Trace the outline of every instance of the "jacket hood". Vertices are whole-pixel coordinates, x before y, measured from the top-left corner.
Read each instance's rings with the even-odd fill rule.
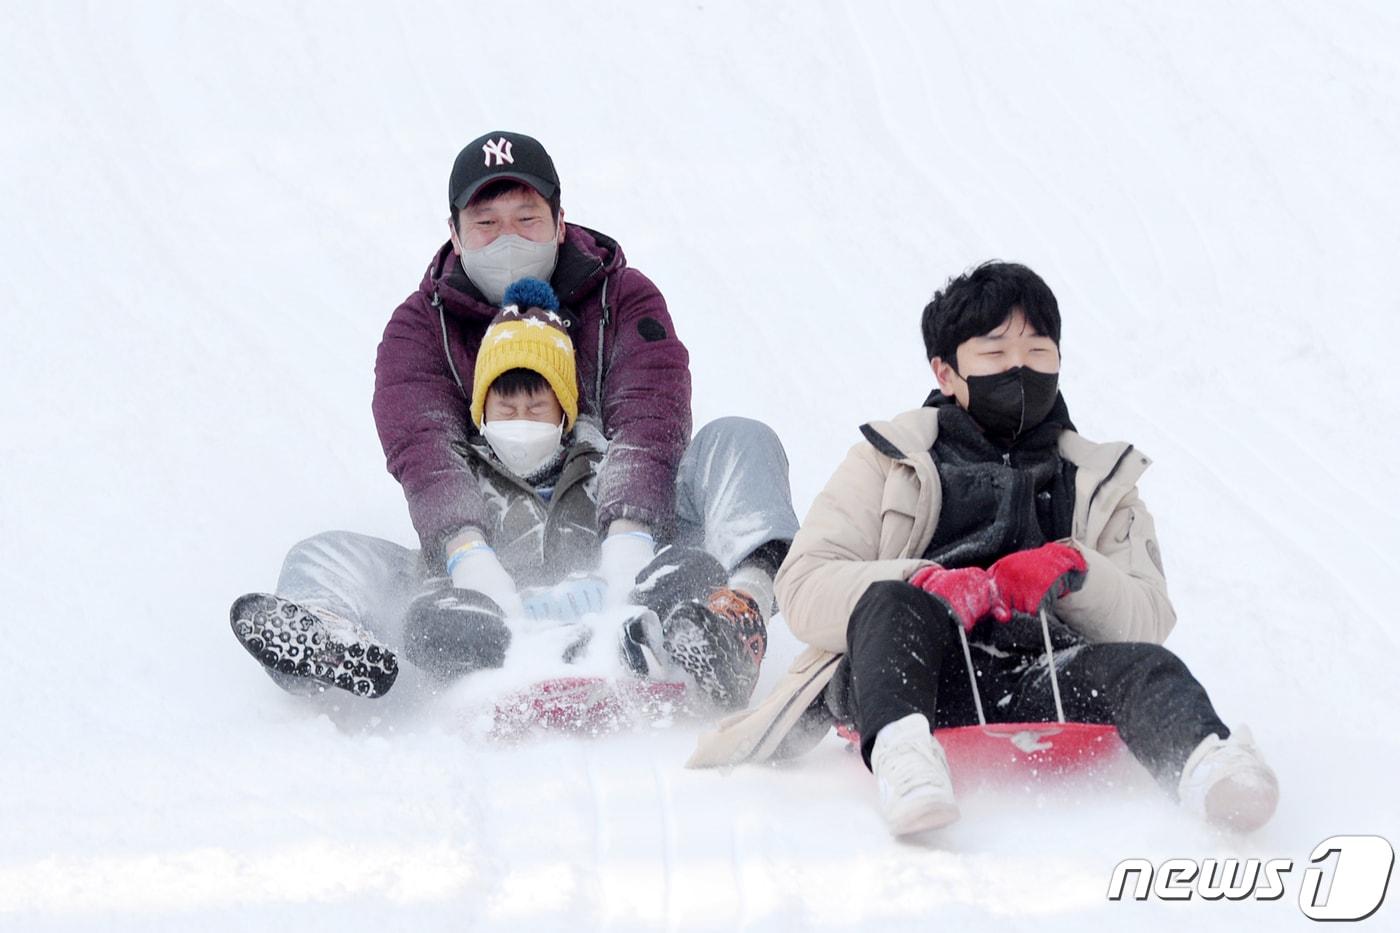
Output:
[[[1151,463],[1151,459],[1126,442],[1099,443],[1086,439],[1070,428],[1061,431],[1057,443],[1059,454],[1079,468],[1076,477],[1076,535],[1083,535],[1083,529],[1095,522],[1105,522],[1117,502],[1134,486]],[[937,474],[931,451],[938,434],[938,410],[944,402],[904,412],[890,420],[870,422],[861,426],[861,434],[881,454],[909,466],[927,483],[938,484]]]
[[[551,283],[565,308],[576,303],[601,286],[603,279],[626,266],[625,256],[618,242],[604,234],[582,226],[566,222],[565,240],[561,247]],[[489,322],[500,309],[488,301],[466,275],[450,240],[442,245],[431,260],[418,289],[430,300],[439,299],[449,313],[477,318]]]
[[[938,419],[937,408],[928,406],[901,413],[889,421],[873,421],[862,425],[860,429],[862,436],[881,453],[892,459],[906,461],[911,459],[911,455],[927,454],[932,447],[938,435]]]
[[[864,438],[882,454],[898,461],[932,460],[930,451],[938,435],[938,412],[940,407],[957,402],[935,390],[922,407],[904,412],[887,421],[872,421],[861,426],[860,430]],[[1057,446],[1061,456],[1082,467],[1087,466],[1101,475],[1117,476],[1135,482],[1151,461],[1126,442],[1099,443],[1083,438],[1071,425],[1063,399],[1059,396],[1048,420],[1054,419],[1066,425],[1059,438]]]

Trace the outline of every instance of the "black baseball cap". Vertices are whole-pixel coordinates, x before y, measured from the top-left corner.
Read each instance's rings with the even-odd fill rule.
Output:
[[[559,189],[559,179],[552,160],[542,145],[532,137],[517,133],[497,131],[482,136],[468,144],[456,157],[449,181],[449,202],[451,209],[457,210],[467,205],[478,191],[489,182],[505,179],[515,180],[530,186],[548,201]]]

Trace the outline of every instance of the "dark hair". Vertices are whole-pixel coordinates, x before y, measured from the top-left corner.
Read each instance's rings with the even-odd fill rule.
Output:
[[[924,308],[921,323],[923,337],[928,359],[939,357],[957,370],[956,349],[965,341],[992,332],[1005,321],[1014,309],[1020,308],[1031,326],[1040,334],[1051,338],[1058,347],[1060,341],[1061,321],[1056,298],[1045,281],[1025,265],[998,261],[990,261],[949,280]]]
[[[513,398],[534,393],[541,389],[552,389],[547,379],[537,371],[523,368],[514,368],[504,372],[494,380],[488,388],[488,392],[494,390],[501,398]]]
[[[508,194],[520,191],[537,193],[534,188],[524,183],[513,179],[505,178],[484,185],[472,198],[469,204],[483,204],[488,203]],[[553,220],[557,225],[561,204],[560,190],[556,188],[554,194],[545,200],[549,206]],[[449,219],[454,230],[458,230],[460,211],[452,208]]]

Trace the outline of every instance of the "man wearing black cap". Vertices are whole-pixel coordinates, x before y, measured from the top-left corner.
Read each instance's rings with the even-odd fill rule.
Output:
[[[573,566],[597,566],[563,580],[569,598],[549,598],[551,622],[570,625],[598,606],[617,612],[616,650],[629,669],[641,675],[691,678],[702,694],[722,707],[742,707],[757,681],[773,599],[773,577],[798,527],[788,491],[787,458],[774,431],[754,419],[718,418],[692,437],[689,360],[657,287],[629,264],[613,238],[563,220],[558,173],[540,142],[518,133],[492,132],[468,144],[456,158],[449,180],[450,240],[439,248],[417,289],[393,312],[378,350],[373,412],[389,470],[402,485],[422,550],[347,531],[324,532],[295,545],[286,559],[274,594],[250,593],[235,601],[229,617],[235,634],[281,686],[298,693],[336,686],[366,697],[382,696],[396,680],[400,650],[419,668],[459,672],[501,663],[514,625],[528,621],[517,584],[492,545],[508,546],[517,573],[531,550],[562,577]],[[526,332],[503,329],[481,357],[490,326],[510,286],[530,278],[548,281],[554,305],[521,326],[563,329],[559,344],[572,347],[571,386],[554,386],[553,398],[569,398],[568,421],[586,422],[605,442],[605,453],[583,489],[596,519],[586,534],[543,507],[557,491],[553,479],[504,478],[509,493],[482,481],[462,449],[494,426],[500,438],[534,442],[563,429],[531,417],[494,420],[473,396],[479,358],[484,373],[493,359],[529,357],[495,342],[519,343]],[[534,498],[551,517],[511,539],[499,541],[501,504],[510,496]],[[493,378],[531,373],[520,365]]]

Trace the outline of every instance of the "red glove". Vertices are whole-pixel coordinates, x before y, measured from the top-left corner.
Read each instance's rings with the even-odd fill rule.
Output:
[[[1058,543],[1049,543],[1037,548],[1010,554],[995,562],[988,571],[993,579],[998,599],[991,612],[998,621],[1008,622],[1014,613],[1036,615],[1041,607],[1081,587],[1087,570],[1084,558],[1077,549]]]
[[[998,604],[994,582],[988,571],[978,568],[947,569],[935,566],[921,569],[908,581],[913,585],[941,599],[965,629],[970,630]]]

